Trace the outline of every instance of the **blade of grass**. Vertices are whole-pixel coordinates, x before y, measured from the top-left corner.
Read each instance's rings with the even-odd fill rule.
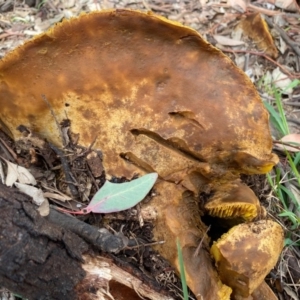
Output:
[[[273,125],[278,131],[281,135],[282,136],[286,135],[285,132],[285,130],[280,117],[278,113],[273,107],[273,106],[269,104],[270,103],[264,101],[264,104],[268,111],[270,115],[270,120]]]
[[[183,258],[180,243],[178,237],[176,241],[177,247],[178,257],[180,270],[181,280],[183,292],[184,300],[188,300],[188,291],[187,286],[185,273],[184,266]]]
[[[278,197],[282,204],[285,210],[288,210],[287,204],[286,197],[284,193],[282,187],[284,186],[281,183],[281,173],[279,168],[276,168],[276,186],[277,186],[276,190]]]
[[[282,122],[282,126],[284,130],[284,135],[288,135],[290,133],[287,121],[285,115],[285,114],[282,103],[281,98],[282,100],[282,95],[278,90],[274,88],[274,93],[276,105],[279,112],[280,118]]]
[[[297,167],[298,163],[299,165],[300,157],[300,152],[297,152],[294,158],[294,162],[293,160],[295,167]]]
[[[293,89],[297,87],[299,84],[300,86],[300,80],[298,79],[294,79],[284,90],[283,88],[283,93],[292,88]]]
[[[300,221],[294,213],[290,211],[284,211],[281,213],[277,215],[280,217],[288,217],[288,219],[292,222],[294,226],[293,226],[295,230],[299,225],[300,223],[299,223]]]
[[[300,185],[300,176],[295,164],[289,152],[287,151],[286,150],[286,155],[288,159],[289,163],[290,166],[294,174],[295,175],[299,185]]]
[[[279,199],[282,204],[284,209],[287,210],[288,210],[286,203],[285,197],[283,193],[281,188],[282,186],[280,182],[280,170],[276,168],[276,179],[275,177],[276,185],[273,181],[270,175],[271,174],[267,174],[267,179],[272,189],[275,194],[275,196]]]
[[[284,241],[284,246],[298,246],[299,248],[300,244],[300,241],[298,240],[299,241],[294,241],[290,238],[286,238]]]
[[[289,197],[295,205],[296,207],[296,209],[300,210],[300,207],[297,201],[297,200],[292,192],[284,186],[282,184],[280,188],[289,196]]]

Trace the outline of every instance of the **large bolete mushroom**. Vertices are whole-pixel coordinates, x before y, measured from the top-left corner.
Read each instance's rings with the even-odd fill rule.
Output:
[[[259,203],[253,192],[239,181],[239,174],[259,174],[268,172],[279,159],[271,153],[272,145],[268,122],[268,115],[251,81],[222,53],[204,40],[195,30],[155,15],[125,10],[90,13],[61,23],[8,54],[0,63],[0,122],[2,129],[16,139],[21,137],[17,127],[22,124],[58,146],[63,146],[52,111],[60,122],[67,117],[71,120],[71,130],[79,135],[79,144],[89,146],[97,136],[94,146],[102,150],[106,175],[131,179],[134,175],[152,171],[158,172],[161,180],[155,185],[156,195],[149,204],[156,213],[155,237],[167,241],[159,250],[177,267],[176,238],[181,242],[188,284],[199,299],[228,299],[232,288],[238,294],[238,289],[218,275],[209,255],[209,238],[201,221],[196,198],[202,190],[211,195],[205,206],[207,212],[220,217],[239,218],[250,221],[256,217],[259,211]],[[279,234],[268,238],[268,243],[281,243],[278,239]],[[219,254],[220,249],[211,251],[219,264]],[[253,280],[249,278],[247,289],[251,293]],[[237,251],[235,259],[243,261],[244,257]],[[266,269],[255,283],[262,282]],[[270,264],[274,265],[277,258],[277,251]],[[196,251],[201,240],[202,246]]]
[[[211,252],[215,259],[222,282],[233,288],[237,295],[247,297],[255,291],[261,284],[265,277],[275,265],[283,247],[282,242],[282,229],[277,223],[267,220],[259,221],[247,224],[242,224],[235,226],[222,236],[211,248]]]

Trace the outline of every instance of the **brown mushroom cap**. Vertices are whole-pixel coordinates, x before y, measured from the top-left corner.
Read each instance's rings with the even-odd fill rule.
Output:
[[[270,220],[263,220],[254,223],[242,224],[233,227],[229,232],[224,234],[219,240],[212,245],[211,252],[215,259],[217,268],[222,282],[233,289],[233,293],[247,298],[255,289],[261,285],[265,277],[275,265],[283,247],[283,231],[280,225]]]
[[[136,167],[125,163],[119,156],[132,161],[142,170],[155,170],[163,177],[200,162],[216,163],[231,167],[238,172],[267,172],[277,161],[271,154],[272,144],[268,123],[268,115],[253,85],[246,75],[233,64],[228,57],[202,39],[196,31],[154,15],[124,10],[91,13],[63,22],[47,32],[29,41],[5,57],[0,63],[0,123],[15,137],[21,136],[16,129],[21,123],[60,146],[61,142],[58,129],[48,106],[41,98],[45,94],[59,122],[68,117],[71,121],[72,132],[80,134],[79,144],[87,146],[98,136],[95,146],[104,151],[104,165],[108,174],[131,177],[136,171]],[[243,154],[243,160],[238,159],[239,153]]]

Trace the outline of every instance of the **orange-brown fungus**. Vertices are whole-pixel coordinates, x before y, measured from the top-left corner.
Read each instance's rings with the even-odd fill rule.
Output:
[[[260,165],[271,159],[272,143],[268,125],[268,115],[251,81],[222,53],[202,39],[196,31],[154,15],[131,11],[121,11],[96,12],[63,22],[47,32],[29,41],[6,56],[0,63],[0,118],[15,137],[21,136],[16,128],[21,124],[30,127],[60,146],[61,142],[60,136],[48,106],[42,99],[41,95],[45,95],[59,121],[68,116],[72,121],[72,131],[80,134],[80,144],[88,146],[98,136],[95,146],[105,150],[104,165],[108,174],[131,177],[137,169],[124,163],[119,156],[123,152],[137,157],[141,164],[150,166],[164,176],[183,168],[188,168],[196,161],[230,164],[241,151],[249,155],[241,164],[235,166],[235,170],[243,173],[243,165],[254,156]],[[188,157],[189,164],[183,161],[182,156]]]
[[[195,30],[155,15],[125,10],[90,13],[61,23],[45,33],[29,41],[6,56],[0,63],[0,127],[17,139],[21,136],[16,128],[21,124],[59,146],[63,145],[52,111],[60,123],[67,116],[71,121],[71,131],[79,135],[79,145],[88,146],[97,138],[94,147],[103,150],[103,165],[107,176],[126,177],[130,179],[135,175],[155,171],[159,174],[160,181],[154,187],[156,195],[149,203],[148,209],[156,216],[154,236],[156,240],[164,240],[165,244],[159,247],[160,252],[177,267],[176,239],[178,238],[182,247],[188,284],[199,300],[230,299],[231,288],[222,283],[226,278],[219,277],[209,254],[209,238],[199,216],[197,197],[202,191],[212,195],[205,207],[214,215],[233,218],[240,217],[249,220],[255,217],[259,208],[258,201],[252,192],[238,181],[241,173],[250,174],[267,173],[279,159],[272,152],[272,141],[269,130],[268,115],[251,81],[228,57],[204,40]],[[263,271],[254,284],[252,279],[245,283],[247,291],[263,280],[266,268],[261,266]],[[239,260],[243,263],[245,252],[236,252],[231,264]],[[264,244],[265,235],[258,235],[258,243]],[[269,259],[268,265],[274,265],[277,255]],[[221,267],[227,272],[240,272]],[[236,282],[229,282],[235,290]],[[216,245],[213,253],[219,251]],[[203,245],[198,251],[199,242]]]
[[[251,189],[238,181],[224,184],[218,188],[214,194],[205,205],[205,209],[207,210],[210,215],[222,218],[241,218],[247,221],[251,221],[257,216],[260,211],[260,206],[259,202],[257,198]]]
[[[224,234],[218,241],[212,245],[211,252],[215,259],[218,271],[222,282],[230,286],[236,294],[244,297],[248,297],[252,293],[260,286],[265,277],[275,265],[283,247],[283,232],[281,227],[275,222],[268,220],[264,220],[253,223],[237,225]]]

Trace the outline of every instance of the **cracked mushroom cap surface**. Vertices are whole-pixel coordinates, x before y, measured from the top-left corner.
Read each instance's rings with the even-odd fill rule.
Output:
[[[0,126],[17,139],[20,135],[16,127],[23,125],[58,145],[62,144],[57,125],[51,113],[50,105],[59,123],[67,117],[71,120],[71,128],[74,133],[79,133],[79,144],[88,146],[97,138],[95,147],[103,150],[105,171],[110,175],[132,177],[136,170],[156,171],[163,177],[198,164],[219,164],[238,173],[266,173],[277,161],[276,156],[271,154],[272,144],[268,122],[268,115],[253,85],[247,76],[233,64],[229,58],[207,42],[194,30],[161,17],[136,11],[118,10],[89,13],[73,19],[64,21],[48,31],[27,42],[6,56],[0,63]],[[127,159],[134,164],[126,164]],[[44,94],[47,102],[42,99]]]

